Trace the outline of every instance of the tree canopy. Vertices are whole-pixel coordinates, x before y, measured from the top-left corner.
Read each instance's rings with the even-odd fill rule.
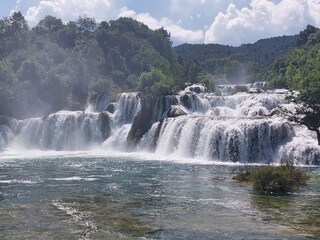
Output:
[[[254,44],[245,44],[238,47],[233,47],[214,44],[204,45],[196,45],[185,44],[173,48],[169,33],[163,28],[152,30],[142,23],[129,18],[120,18],[116,20],[97,22],[94,18],[80,17],[76,20],[67,22],[53,16],[46,16],[33,28],[29,27],[23,15],[19,12],[15,12],[11,16],[0,19],[0,114],[20,118],[39,116],[63,109],[72,110],[78,110],[82,109],[89,95],[93,93],[98,93],[102,91],[116,93],[122,91],[139,91],[149,94],[166,94],[175,92],[183,87],[185,82],[192,83],[201,82],[213,91],[215,83],[238,83],[268,80],[270,86],[282,86],[296,89],[307,86],[315,86],[319,83],[320,41],[320,33],[318,29],[311,26],[296,36],[286,36],[260,40]],[[282,56],[290,51],[289,55]]]
[[[293,91],[287,98],[288,101],[295,104],[293,108],[287,109],[282,109],[281,113],[289,120],[305,126],[310,130],[316,132],[319,146],[320,144],[320,65],[320,29],[314,27],[309,25],[305,30],[300,32],[297,41],[297,46],[300,48],[296,48],[286,55],[280,58],[276,59],[268,73],[266,75],[270,85],[274,87],[286,87]]]
[[[52,16],[46,16],[34,27],[30,29],[21,12],[15,12],[10,17],[0,20],[0,114],[21,118],[44,114],[63,109],[75,110],[82,109],[88,96],[93,92],[136,91],[143,88],[144,81],[140,81],[146,74],[156,72],[156,75],[152,74],[152,85],[148,90],[153,93],[160,94],[167,92],[166,86],[179,86],[182,81],[177,59],[173,51],[169,33],[162,28],[154,31],[149,29],[146,25],[129,18],[120,18],[114,21],[97,23],[94,18],[80,17],[76,20],[65,23],[59,18]]]
[[[210,75],[211,77],[216,83],[225,84],[248,83],[263,80],[263,76],[275,59],[275,58],[286,54],[296,47],[296,43],[298,35],[293,36],[283,36],[260,40],[253,44],[244,44],[238,47],[215,44],[184,44],[173,48],[179,57],[179,61],[183,66],[184,77],[189,82],[196,82],[200,80],[202,75]]]

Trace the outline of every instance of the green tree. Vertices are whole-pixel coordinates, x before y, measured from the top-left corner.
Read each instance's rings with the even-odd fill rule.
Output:
[[[173,91],[175,84],[174,80],[169,76],[166,76],[160,69],[156,69],[152,68],[149,72],[145,72],[141,74],[140,79],[140,83],[139,90],[142,92],[146,93],[163,94],[167,94],[173,92]]]
[[[41,80],[40,69],[40,65],[36,62],[28,60],[26,61],[24,61],[20,69],[17,74],[18,74],[18,77],[19,81],[25,81],[36,82],[40,82]]]
[[[290,121],[297,123],[297,124],[306,126],[310,130],[316,132],[318,144],[320,147],[320,97],[319,99],[320,93],[320,78],[319,80],[319,84],[317,88],[310,88],[301,90],[299,94],[293,93],[286,98],[290,102],[295,103],[295,107],[293,109],[281,108],[281,114]]]
[[[21,13],[22,12],[15,12],[8,18],[4,18],[4,19],[0,21],[0,57],[4,57],[10,54],[12,51],[17,50],[24,46],[28,43],[28,37],[27,33],[29,28],[25,19]]]
[[[116,94],[116,90],[114,84],[112,80],[107,78],[101,78],[96,81],[91,83],[90,86],[90,90],[95,93],[100,93],[98,94],[107,93],[108,95],[109,96],[113,96]]]
[[[206,87],[209,91],[214,91],[215,89],[215,81],[213,76],[209,74],[205,74],[207,75],[200,75],[199,78],[199,83],[200,83]]]
[[[60,30],[64,27],[62,20],[52,16],[49,15],[44,18],[45,19],[40,20],[36,27],[33,30],[39,34],[50,33],[56,32]]]
[[[96,31],[98,25],[97,24],[95,18],[83,17],[79,17],[78,21],[75,23],[77,24],[79,33],[83,36],[88,37],[93,33]]]
[[[299,33],[298,38],[296,43],[298,47],[305,46],[303,45],[307,44],[309,36],[314,33],[316,32],[317,28],[311,25],[307,25],[306,29],[302,31]]]

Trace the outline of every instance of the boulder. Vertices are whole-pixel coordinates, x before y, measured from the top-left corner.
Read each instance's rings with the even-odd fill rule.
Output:
[[[109,116],[107,112],[102,112],[100,113],[101,121],[101,130],[103,138],[103,140],[105,140],[110,137],[111,133],[110,120]]]
[[[153,120],[153,116],[154,98],[151,96],[145,96],[141,98],[141,109],[134,119],[130,130],[128,134],[127,141],[129,148],[134,148],[143,136],[151,127],[154,122]]]
[[[116,110],[116,103],[110,103],[105,110],[106,111],[110,113],[114,113]]]
[[[181,107],[177,106],[173,106],[167,113],[167,117],[168,117],[172,118],[180,116],[187,115],[186,111],[184,111]]]

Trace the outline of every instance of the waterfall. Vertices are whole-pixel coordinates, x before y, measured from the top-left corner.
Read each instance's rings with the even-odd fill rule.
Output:
[[[0,116],[0,151],[1,151],[5,150],[15,137],[15,130],[17,125],[17,121],[14,119],[9,118],[2,116]]]
[[[187,94],[183,94],[179,96],[179,103],[183,106],[190,112],[194,112],[203,113],[207,112],[210,107],[210,101],[209,103],[208,99],[204,98],[201,97],[196,94],[192,94],[188,93]]]
[[[106,94],[93,94],[95,95],[90,96],[87,101],[86,111],[91,112],[101,112],[106,110],[108,106],[111,101],[110,97]]]
[[[168,156],[175,158],[191,158],[222,162],[253,163],[281,163],[291,160],[296,164],[309,165],[320,165],[320,148],[313,133],[302,127],[293,126],[285,120],[272,115],[279,105],[283,105],[285,97],[284,91],[280,91],[257,93],[238,93],[228,96],[219,96],[205,91],[206,89],[199,86],[191,86],[176,95],[160,96],[144,96],[139,93],[123,93],[118,96],[118,102],[111,102],[107,95],[103,94],[93,95],[88,101],[92,105],[85,111],[62,111],[40,118],[33,118],[19,121],[0,116],[0,151],[10,149],[73,150],[90,150],[94,148],[99,148],[108,151],[149,151],[161,157]],[[250,87],[259,87],[264,84],[257,83]]]
[[[37,118],[24,120],[19,122],[17,128],[17,135],[12,143],[13,147],[26,149],[35,148],[55,150],[80,150],[89,149],[92,147],[102,143],[108,136],[110,131],[109,120],[108,116],[104,114],[94,113],[86,113],[79,111],[75,112],[61,111],[42,118]]]
[[[161,127],[159,138],[156,144],[156,148],[155,153],[161,155],[166,155],[170,154],[177,157],[192,157],[210,159],[218,161],[224,161],[250,163],[262,162],[267,163],[271,162],[279,146],[291,140],[293,135],[293,131],[289,124],[284,121],[274,121],[270,119],[253,119],[249,121],[246,119],[222,119],[203,117],[197,117],[182,116],[175,118],[171,118],[165,119]]]
[[[127,143],[126,138],[130,129],[131,125],[132,124],[125,124],[121,126],[116,128],[115,128],[111,136],[102,144],[102,148],[106,150],[113,151],[126,151],[128,147],[127,148]]]
[[[106,94],[94,94],[89,97],[87,101],[87,106],[85,112],[100,112],[107,111],[114,114],[114,118],[117,118],[117,121],[127,123],[131,122],[135,116],[140,110],[141,106],[140,99],[140,94],[135,92],[131,92],[127,93],[122,93],[118,95],[118,102],[111,102],[111,97]]]
[[[122,93],[119,98],[117,105],[118,116],[118,120],[125,123],[131,123],[136,115],[140,110],[141,109],[140,98],[138,93],[130,92],[132,93]]]
[[[152,121],[155,122],[159,121],[161,118],[165,116],[165,112],[166,114],[172,106],[175,105],[179,104],[179,97],[174,95],[170,95],[168,96],[161,96],[157,97],[153,105],[152,110],[153,111],[152,116]]]
[[[10,142],[14,139],[14,135],[13,131],[9,127],[5,125],[1,125],[0,128],[0,151],[5,150],[8,146]]]

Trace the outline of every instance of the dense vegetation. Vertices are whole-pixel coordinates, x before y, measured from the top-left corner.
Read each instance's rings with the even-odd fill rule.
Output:
[[[287,101],[296,104],[288,108],[284,107],[280,107],[279,113],[285,118],[297,124],[306,126],[310,130],[315,132],[317,137],[318,144],[320,147],[320,90],[320,87],[300,89],[299,93],[294,92],[287,96]]]
[[[305,126],[310,130],[316,132],[318,143],[320,146],[320,64],[320,29],[308,25],[306,29],[300,32],[297,41],[297,47],[288,54],[275,60],[275,61],[266,75],[269,85],[273,87],[283,87],[298,91],[299,92],[294,92],[287,97],[288,102],[292,102],[295,103],[295,107],[287,108],[281,108],[281,114],[289,120],[301,125]]]
[[[162,28],[154,31],[150,30],[147,26],[132,19],[124,18],[108,22],[104,21],[99,23],[93,18],[81,17],[77,20],[63,23],[61,19],[51,16],[47,16],[31,29],[20,12],[16,12],[11,16],[0,20],[0,115],[12,116],[16,118],[23,118],[51,113],[62,109],[79,110],[83,109],[88,96],[93,93],[108,93],[111,97],[122,91],[140,91],[144,93],[156,95],[172,93],[182,88],[185,82],[195,83],[200,82],[206,85],[209,89],[213,90],[216,84],[262,81],[268,80],[270,86],[279,87],[288,87],[292,89],[311,88],[320,86],[319,80],[320,70],[320,34],[317,28],[309,26],[297,36],[285,36],[261,40],[253,44],[245,44],[238,47],[233,47],[214,44],[204,45],[195,45],[185,44],[173,48],[169,33]]]
[[[269,88],[287,88],[290,90],[296,90],[300,94],[294,93],[288,96],[287,100],[296,104],[295,108],[287,109],[281,109],[281,114],[289,120],[305,126],[310,130],[315,131],[320,145],[320,39],[320,29],[310,25],[296,36],[286,36],[260,40],[254,44],[245,44],[238,47],[225,46],[216,44],[203,45],[197,44],[196,45],[184,44],[174,48],[179,57],[179,62],[183,65],[184,73],[184,79],[190,82],[198,81],[204,83],[207,87],[212,88],[212,83],[228,84],[233,83],[241,83],[259,81],[266,81]]]
[[[179,57],[180,62],[184,65],[184,76],[189,82],[193,82],[197,80],[202,81],[211,78],[214,82],[222,84],[241,83],[248,83],[256,81],[262,81],[264,73],[265,73],[276,57],[281,56],[287,53],[295,47],[298,36],[284,36],[260,40],[253,44],[244,44],[239,47],[235,47],[216,44],[210,44],[206,45],[202,44],[184,44],[174,48]],[[193,76],[197,75],[198,79]]]
[[[252,183],[255,191],[260,194],[273,195],[280,195],[290,193],[298,190],[300,186],[305,185],[309,178],[309,177],[304,170],[294,167],[292,164],[288,163],[286,165],[280,166],[263,166],[254,168],[250,171],[238,173],[234,178],[236,180],[242,182],[247,182]]]
[[[320,88],[320,29],[316,28],[312,26],[308,25],[306,29],[299,34],[297,41],[297,45],[298,47],[294,49],[288,54],[278,58],[275,60],[266,76],[266,78],[272,87],[285,87],[291,90],[305,90],[309,89]]]
[[[69,109],[73,110],[82,109],[88,96],[92,92],[106,92],[113,95],[120,91],[125,91],[129,89],[135,91],[151,91],[158,94],[167,93],[179,88],[181,81],[177,59],[172,50],[170,35],[163,29],[152,31],[147,26],[132,19],[122,18],[115,21],[97,23],[93,18],[80,17],[77,21],[71,21],[64,24],[61,19],[51,16],[47,16],[38,23],[34,28],[30,29],[21,13],[17,12],[8,18],[0,19],[0,114],[12,116],[19,118],[41,115],[63,109]]]

